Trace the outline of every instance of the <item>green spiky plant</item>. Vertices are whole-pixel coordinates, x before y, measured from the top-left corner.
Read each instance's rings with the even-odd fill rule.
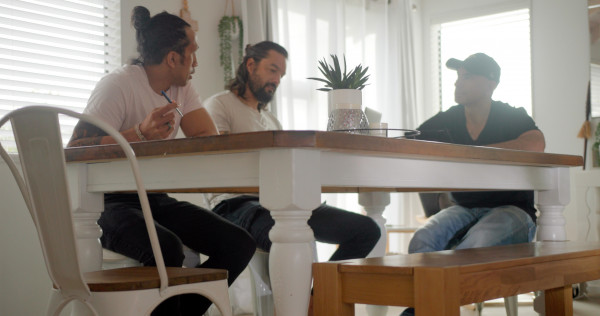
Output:
[[[593,144],[592,148],[596,161],[594,161],[595,166],[600,166],[600,123],[598,123],[598,124],[595,131],[595,141]]]
[[[343,64],[344,68],[342,72],[338,58],[335,54],[330,54],[333,64],[328,64],[325,58],[321,61],[319,61],[319,70],[326,79],[311,77],[306,79],[316,80],[325,83],[325,87],[317,89],[321,91],[327,91],[339,89],[356,89],[361,90],[364,88],[369,77],[367,74],[368,67],[363,69],[360,64],[353,69],[348,73],[347,71],[345,55],[343,58]]]

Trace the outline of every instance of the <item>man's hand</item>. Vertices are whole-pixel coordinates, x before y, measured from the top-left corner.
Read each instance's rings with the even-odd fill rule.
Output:
[[[140,131],[146,140],[161,140],[167,137],[173,132],[174,120],[174,115],[173,111],[178,105],[174,102],[161,107],[154,109],[143,121],[140,125]],[[83,121],[79,121],[74,130],[67,147],[71,147],[88,146],[110,144],[115,144],[116,142],[113,138],[97,127]],[[140,141],[134,128],[131,128],[120,133],[130,142],[136,142]]]
[[[156,108],[143,120],[139,127],[140,131],[147,140],[159,140],[167,138],[173,131],[173,127],[175,123],[173,110],[178,106],[176,102],[172,102],[162,107]]]

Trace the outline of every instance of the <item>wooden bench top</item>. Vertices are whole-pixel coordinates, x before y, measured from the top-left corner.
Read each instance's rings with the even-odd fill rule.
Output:
[[[550,241],[544,242],[526,243],[502,246],[456,250],[452,250],[404,255],[394,255],[377,258],[370,258],[339,261],[340,271],[348,273],[368,271],[374,273],[412,274],[413,268],[426,267],[460,267],[461,271],[470,272],[536,263],[568,259],[576,257],[595,256],[600,256],[600,242]]]
[[[536,291],[545,291],[547,316],[573,315],[571,284],[600,279],[600,242],[548,241],[501,246],[381,257],[318,263],[313,263],[314,289],[314,307],[316,316],[336,315],[341,316],[353,316],[353,304],[359,303],[379,305],[414,306],[418,315],[458,316],[461,305]]]

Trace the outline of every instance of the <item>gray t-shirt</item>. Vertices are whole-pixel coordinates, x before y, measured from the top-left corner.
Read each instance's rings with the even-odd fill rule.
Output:
[[[212,96],[203,103],[205,107],[213,119],[220,133],[228,132],[229,133],[240,133],[258,131],[281,130],[282,126],[275,116],[269,111],[265,109],[258,111],[241,102],[235,94],[227,90]]]
[[[282,130],[282,126],[275,116],[269,111],[265,109],[258,111],[246,105],[232,92],[227,90],[212,96],[204,102],[204,106],[212,118],[220,133],[239,133],[274,130]],[[213,208],[222,201],[240,195],[234,194],[206,194],[208,200],[211,208]]]

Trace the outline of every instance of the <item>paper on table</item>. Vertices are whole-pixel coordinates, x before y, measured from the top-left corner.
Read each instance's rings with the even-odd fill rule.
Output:
[[[382,114],[379,112],[368,107],[365,107],[365,114],[369,123],[379,123],[381,120]]]

